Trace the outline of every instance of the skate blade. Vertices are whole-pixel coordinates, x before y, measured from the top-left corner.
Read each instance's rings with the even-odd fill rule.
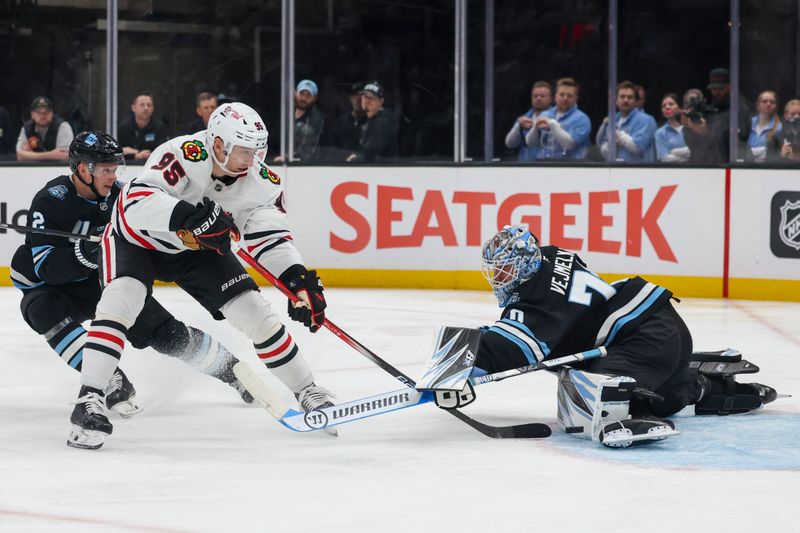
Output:
[[[125,401],[119,402],[109,409],[115,412],[121,417],[126,419],[134,416],[142,411],[142,409],[138,404],[134,402],[135,396]]]
[[[643,441],[657,441],[666,439],[668,437],[680,434],[680,432],[667,426],[658,426],[650,429],[647,433],[643,433],[638,435],[633,435],[629,429],[621,430],[617,430],[606,434],[605,438],[600,442],[605,446],[615,448],[623,448],[631,446],[634,442],[647,443]]]
[[[85,430],[79,426],[73,425],[67,440],[67,446],[83,449],[99,449],[104,443],[104,439],[107,434],[99,431],[89,430]]]
[[[333,427],[326,427],[323,429],[325,433],[333,437],[338,437],[338,432],[337,428]]]

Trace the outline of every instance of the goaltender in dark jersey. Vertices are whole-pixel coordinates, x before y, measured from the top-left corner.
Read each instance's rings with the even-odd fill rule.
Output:
[[[490,372],[497,372],[579,352],[600,346],[609,346],[621,341],[640,324],[665,305],[673,294],[668,290],[636,277],[609,284],[586,268],[585,264],[575,253],[552,246],[541,247],[542,261],[539,270],[533,278],[521,284],[511,296],[499,320],[482,335],[476,366]]]
[[[88,234],[93,229],[105,225],[109,222],[113,204],[120,192],[120,182],[115,183],[107,197],[99,200],[89,200],[79,196],[69,176],[60,176],[48,182],[33,198],[28,216],[28,225],[36,228],[57,230],[75,233]],[[12,260],[11,269],[11,278],[14,286],[24,291],[47,284],[54,285],[62,285],[78,282],[97,277],[97,271],[82,264],[76,259],[73,240],[65,237],[26,233],[25,243],[18,248]]]

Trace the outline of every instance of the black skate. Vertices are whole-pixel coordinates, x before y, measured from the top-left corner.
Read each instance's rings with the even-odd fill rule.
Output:
[[[90,387],[82,386],[70,419],[72,426],[67,442],[68,446],[85,449],[98,449],[103,445],[105,436],[112,434],[113,426],[105,415],[104,402],[105,398],[102,391]]]
[[[135,400],[136,396],[136,389],[121,369],[117,368],[112,376],[106,389],[105,398],[107,408],[117,412],[122,418],[129,418],[140,412],[141,409]]]
[[[294,394],[300,406],[304,412],[310,412],[322,408],[332,407],[334,404],[329,400],[334,396],[325,388],[317,386],[313,382],[298,393]],[[324,431],[333,436],[338,436],[338,429],[331,427],[332,428],[325,427]]]
[[[780,396],[773,388],[757,383],[736,383],[736,374],[758,373],[759,367],[743,359],[741,353],[737,350],[730,348],[716,352],[694,352],[691,357],[689,367],[695,374],[699,391],[695,406],[695,415],[720,415],[741,414],[761,408],[765,404],[770,403]]]
[[[652,417],[646,418],[634,418],[612,422],[602,429],[599,436],[601,444],[608,447],[617,448],[625,448],[636,445],[649,444],[680,433],[674,429],[673,421]]]
[[[702,388],[700,399],[695,405],[695,415],[716,415],[723,416],[733,414],[741,414],[758,409],[775,400],[778,396],[776,390],[771,387],[757,383],[737,383],[732,376],[717,377],[704,375],[699,375],[698,380]]]

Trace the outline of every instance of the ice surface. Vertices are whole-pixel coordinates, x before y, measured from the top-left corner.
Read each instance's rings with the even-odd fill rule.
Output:
[[[555,425],[555,378],[542,372],[479,387],[477,402],[465,410],[479,420],[502,425],[534,421],[548,422],[556,428],[551,439],[529,440],[490,440],[429,404],[341,426],[339,439],[321,433],[301,434],[284,429],[260,408],[244,405],[232,389],[152,351],[126,350],[121,364],[136,385],[144,412],[131,420],[112,417],[116,429],[100,451],[76,450],[65,446],[69,414],[78,389],[78,374],[61,362],[19,316],[19,291],[0,288],[0,365],[0,532],[69,531],[231,532],[526,531],[736,532],[800,531],[800,304],[686,299],[677,306],[693,333],[696,349],[737,348],[762,371],[743,380],[761,381],[795,397],[776,401],[757,413],[733,417],[696,418],[682,413],[675,418],[682,435],[643,449],[611,450],[563,435]],[[332,288],[327,291],[330,319],[382,357],[416,379],[429,353],[438,324],[474,327],[493,321],[499,313],[489,292],[362,290]],[[313,335],[292,323],[290,329],[315,370],[318,383],[333,390],[343,401],[400,387],[398,382],[325,330]],[[180,318],[213,334],[249,363],[259,365],[249,341],[225,323],[216,322],[178,289],[158,287],[155,295]],[[273,289],[263,290],[284,317],[285,302]],[[281,387],[258,366],[273,387]]]

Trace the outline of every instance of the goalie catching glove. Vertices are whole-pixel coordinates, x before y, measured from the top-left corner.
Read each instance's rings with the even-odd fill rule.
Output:
[[[222,255],[230,250],[230,239],[239,240],[240,234],[230,213],[223,211],[221,206],[207,197],[203,197],[203,203],[197,205],[195,211],[186,217],[181,227],[176,233],[186,247],[195,250],[212,250]]]
[[[288,313],[291,319],[303,323],[312,333],[317,331],[323,324],[325,320],[325,310],[327,306],[323,292],[323,285],[315,270],[307,270],[303,265],[294,265],[280,276],[281,280],[298,299],[296,302],[288,301]]]

